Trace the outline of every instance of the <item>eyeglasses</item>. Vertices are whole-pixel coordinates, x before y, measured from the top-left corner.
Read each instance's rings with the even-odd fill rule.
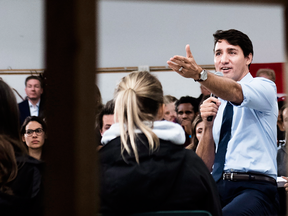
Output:
[[[36,135],[40,136],[41,134],[42,136],[43,131],[44,132],[42,128],[38,128],[34,130],[28,129],[30,130],[26,130],[26,135],[28,136],[32,136],[35,131]]]

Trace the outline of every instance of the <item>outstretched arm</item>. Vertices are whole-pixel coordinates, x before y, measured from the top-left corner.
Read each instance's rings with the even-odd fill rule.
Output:
[[[201,82],[202,85],[209,89],[212,93],[225,100],[230,101],[235,104],[241,104],[243,100],[242,88],[240,84],[230,78],[220,77],[212,73],[208,72],[208,76],[207,80]],[[197,64],[190,50],[190,46],[186,44],[186,57],[182,56],[175,56],[171,58],[167,62],[170,68],[178,73],[182,76],[186,78],[192,78],[197,81],[200,77],[200,74],[203,69]],[[180,72],[179,70],[182,66],[183,68]]]
[[[206,100],[203,103],[200,108],[201,116],[203,120],[204,124],[203,133],[196,150],[196,154],[202,159],[208,168],[210,172],[212,171],[212,167],[214,163],[215,155],[215,146],[213,138],[212,130],[215,117],[218,111],[218,107],[220,106],[220,101],[215,98],[211,97]],[[212,121],[207,121],[208,116],[213,116],[213,117]],[[214,103],[211,102],[213,101]]]

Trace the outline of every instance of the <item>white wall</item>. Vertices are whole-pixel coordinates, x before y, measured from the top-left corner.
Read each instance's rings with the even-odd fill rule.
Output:
[[[0,38],[0,69],[40,69],[44,68],[44,0],[0,0],[0,31],[1,29]],[[9,85],[17,90],[23,98],[26,96],[24,89],[25,87],[24,82],[27,75],[0,75]],[[20,102],[21,98],[15,94],[17,101]]]
[[[183,78],[175,72],[150,72],[154,75],[159,79],[162,84],[164,94],[169,94],[179,98],[182,96],[191,95],[189,96],[198,97],[200,94],[200,86],[198,82],[195,82],[191,79],[187,79]],[[129,73],[109,73],[105,74],[100,74],[97,76],[98,82],[98,86],[101,91],[103,103],[104,103],[113,98],[114,91],[116,86],[123,76],[125,76]]]
[[[233,28],[240,30],[247,34],[253,42],[255,51],[254,63],[275,62],[282,62],[285,60],[284,56],[283,8],[279,6],[268,5],[264,6],[256,5],[230,4],[194,3],[175,1],[176,2],[138,1],[100,1],[99,8],[99,26],[100,30],[99,45],[99,67],[134,66],[142,65],[159,66],[164,66],[170,57],[177,54],[181,55],[185,55],[185,45],[190,44],[194,56],[199,64],[213,64],[213,38],[212,34],[219,29],[225,30]]]
[[[106,1],[99,1],[98,8],[98,67],[117,67],[147,65],[152,66],[166,66],[166,62],[173,54],[185,55],[185,45],[189,43],[193,54],[198,64],[213,64],[213,33],[218,29],[236,28],[248,34],[253,42],[255,54],[253,62],[257,63],[276,62],[285,62],[284,47],[283,8],[279,6],[267,5],[259,5],[196,3],[163,1],[159,2],[151,1]],[[44,0],[0,0],[0,69],[39,69],[44,68],[44,4]],[[177,97],[184,95],[198,96],[200,92],[198,83],[183,78],[172,72],[159,72],[155,73],[163,84],[164,94],[171,94]],[[116,84],[124,74],[98,74],[98,84],[104,102],[112,98],[114,90]],[[0,75],[6,81],[13,87],[18,90],[23,97],[25,96],[24,87],[25,76]]]
[[[174,55],[185,55],[185,45],[190,44],[192,53],[198,64],[213,64],[213,34],[216,30],[221,29],[225,30],[233,28],[240,30],[247,34],[253,42],[254,48],[254,63],[283,62],[285,61],[283,22],[283,10],[280,6],[266,5],[221,4],[180,2],[132,1],[100,1],[99,6],[99,56],[98,67],[118,67],[148,65],[151,66],[167,66],[166,61]],[[173,95],[179,98],[184,95],[189,95],[197,97],[200,93],[199,84],[191,80],[185,79],[173,72],[158,72],[155,73],[163,84],[164,93]],[[123,74],[98,74],[98,85],[102,93],[103,102],[105,102],[113,97],[115,85]]]
[[[0,69],[39,69],[44,67],[43,59],[44,47],[44,13],[43,9],[44,5],[44,0],[0,0],[0,31],[1,29],[0,38]]]

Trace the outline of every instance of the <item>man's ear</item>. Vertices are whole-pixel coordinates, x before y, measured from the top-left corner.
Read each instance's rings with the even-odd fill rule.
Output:
[[[25,144],[25,141],[26,143],[24,135],[22,135],[22,140]]]
[[[252,53],[251,53],[245,58],[247,59],[246,63],[247,67],[250,63],[251,64],[253,57]]]

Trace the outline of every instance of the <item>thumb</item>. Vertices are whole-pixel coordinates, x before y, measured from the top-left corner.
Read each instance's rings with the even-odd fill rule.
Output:
[[[189,58],[193,58],[193,56],[190,49],[190,45],[188,43],[185,48],[186,50],[186,57]]]

